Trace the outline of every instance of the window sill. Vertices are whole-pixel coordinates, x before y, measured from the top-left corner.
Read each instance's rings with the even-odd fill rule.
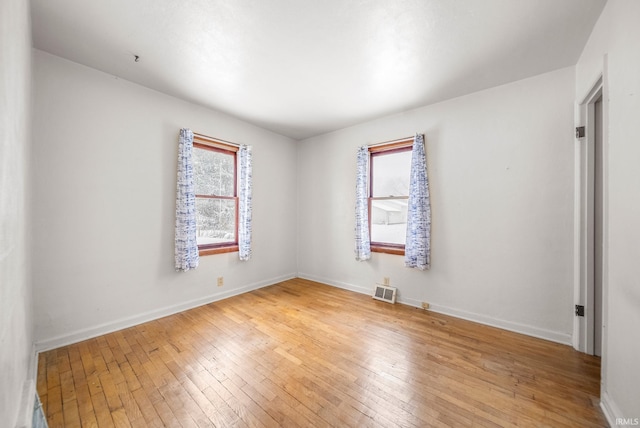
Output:
[[[204,256],[218,254],[226,253],[235,252],[239,251],[239,246],[237,245],[231,245],[227,246],[210,248],[205,248],[199,249],[199,256]]]
[[[371,245],[371,251],[374,252],[390,254],[397,255],[404,255],[405,253],[405,249],[403,248],[389,246],[375,245]]]

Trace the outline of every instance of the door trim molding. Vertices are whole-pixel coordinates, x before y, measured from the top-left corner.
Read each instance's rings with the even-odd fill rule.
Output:
[[[603,246],[602,263],[602,320],[603,324],[602,341],[602,349],[604,354],[606,336],[604,327],[606,323],[606,293],[608,273],[608,196],[607,188],[608,184],[608,108],[607,89],[603,72],[594,83],[591,88],[576,107],[576,126],[585,126],[585,138],[575,138],[575,178],[574,279],[574,304],[585,306],[585,317],[574,317],[574,330],[573,345],[575,349],[588,354],[594,354],[594,328],[595,319],[594,296],[594,276],[592,264],[594,257],[594,209],[595,143],[595,102],[602,97],[602,125],[603,129],[602,142],[602,196],[603,212],[602,217],[603,231],[602,238]]]

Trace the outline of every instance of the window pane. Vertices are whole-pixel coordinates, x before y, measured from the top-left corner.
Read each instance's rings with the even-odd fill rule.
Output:
[[[200,245],[235,242],[236,240],[235,234],[236,204],[235,200],[223,199],[212,199],[196,198],[196,226],[197,244]]]
[[[408,201],[405,199],[394,199],[390,200],[373,200],[371,206],[371,242],[398,244],[404,245],[406,238],[407,214],[407,209]]]
[[[234,155],[225,153],[194,147],[193,156],[194,178],[195,190],[196,194],[204,195],[227,196],[234,196]]]
[[[372,174],[372,196],[377,197],[400,196],[408,196],[411,159],[411,150],[387,154],[379,154],[371,156]]]

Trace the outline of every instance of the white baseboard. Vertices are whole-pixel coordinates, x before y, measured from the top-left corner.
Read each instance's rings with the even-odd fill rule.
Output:
[[[17,423],[16,428],[28,428],[32,426],[32,421],[34,410],[36,388],[35,379],[27,379],[24,383],[20,406],[20,411]]]
[[[304,273],[299,272],[297,276],[299,278],[321,283],[348,290],[363,294],[373,294],[373,285],[369,288],[364,287],[343,282],[340,282],[310,274]]]
[[[435,304],[430,304],[429,310],[451,316],[510,331],[558,343],[565,345],[572,346],[572,337],[570,334],[553,331],[515,322],[499,319],[484,315],[439,305]]]
[[[572,336],[567,333],[557,332],[514,322],[503,320],[480,314],[465,311],[436,304],[430,303],[430,311],[440,313],[494,327],[500,328],[506,330],[571,346],[572,344]],[[373,290],[373,284],[369,288],[337,281],[310,274],[302,273],[298,273],[298,277],[326,284],[340,288],[364,294],[372,294]],[[397,302],[415,307],[421,308],[422,302],[415,299],[408,298],[404,298],[399,295]]]
[[[171,315],[220,300],[278,283],[296,277],[295,273],[285,275],[261,281],[227,291],[213,294],[189,301],[146,312],[84,329],[47,339],[37,341],[35,345],[38,352],[42,352],[82,341],[123,329]]]
[[[205,296],[201,298],[181,303],[95,326],[36,342],[36,351],[42,352],[85,340],[174,314],[180,312],[277,283],[297,277],[322,283],[367,295],[371,295],[374,287],[365,287],[301,272],[297,274],[293,273],[261,281],[228,291]],[[487,316],[431,303],[430,307],[431,311],[444,314],[495,327],[571,346],[572,339],[570,334],[556,332]],[[415,299],[405,298],[399,293],[397,302],[419,308],[421,307],[421,302]]]
[[[607,391],[601,391],[601,395],[600,406],[607,421],[611,427],[617,427],[616,420],[623,417],[622,413],[619,408],[611,398]]]
[[[303,273],[297,273],[299,278],[305,279],[329,285],[339,288],[367,295],[372,295],[374,290],[374,285],[372,284],[370,288],[360,286],[338,281],[335,281],[328,278],[320,277],[315,275]],[[397,302],[411,306],[421,308],[421,302],[414,299],[408,299],[399,294],[396,299]]]
[[[29,367],[27,373],[27,378],[24,383],[20,405],[20,412],[18,418],[16,428],[29,428],[32,426],[32,422],[34,410],[36,390],[38,359],[38,354],[35,345],[33,343],[30,355]]]

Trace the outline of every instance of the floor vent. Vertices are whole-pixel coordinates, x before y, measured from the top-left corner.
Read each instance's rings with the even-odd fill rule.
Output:
[[[377,283],[374,291],[373,298],[379,300],[391,303],[395,303],[397,289],[393,287],[386,286],[378,284]]]

